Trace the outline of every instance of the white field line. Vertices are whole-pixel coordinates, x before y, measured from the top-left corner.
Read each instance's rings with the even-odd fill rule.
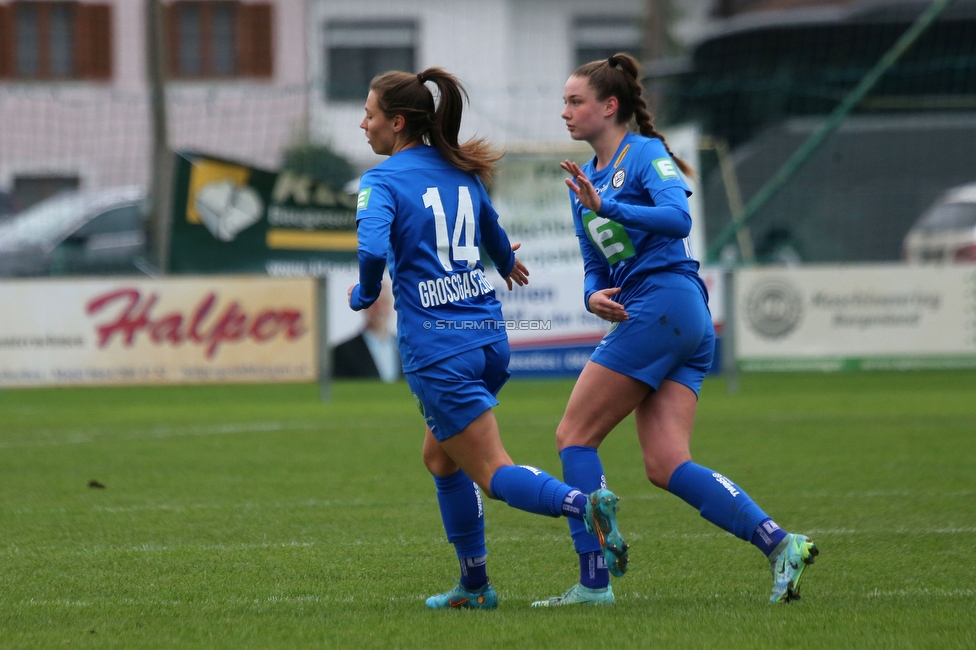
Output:
[[[970,598],[976,595],[976,589],[940,589],[916,588],[914,589],[884,590],[875,589],[865,594],[870,598],[891,598],[914,597],[924,596],[927,597],[947,597],[951,598],[962,597],[966,597]]]
[[[289,502],[274,501],[270,502],[255,502],[251,501],[228,504],[217,504],[209,502],[140,504],[121,506],[94,505],[89,509],[70,510],[64,507],[50,508],[39,508],[25,507],[6,509],[0,504],[0,515],[42,515],[93,512],[101,514],[124,514],[136,512],[161,511],[183,513],[192,511],[243,510],[280,510],[306,508],[327,508],[352,505],[365,508],[387,508],[398,501],[368,501],[360,499],[326,500],[312,498]],[[887,498],[902,496],[906,497],[948,499],[975,496],[976,490],[959,490],[955,491],[880,491],[829,493],[821,493],[817,498],[844,499]],[[895,530],[836,528],[806,529],[804,534],[833,534],[882,533],[886,532],[909,533],[915,532],[914,528],[903,528]],[[621,501],[646,501],[675,498],[663,491],[625,496]],[[943,529],[934,529],[922,532],[974,532],[974,527],[948,527]],[[694,534],[700,536],[724,536],[726,532]],[[432,494],[425,501],[432,504],[436,499]],[[503,507],[490,501],[492,507]],[[421,505],[412,500],[410,504]]]
[[[138,512],[161,511],[179,513],[194,511],[212,511],[221,510],[240,511],[269,510],[278,511],[287,509],[343,507],[347,506],[387,508],[391,505],[401,503],[392,501],[382,502],[369,502],[359,499],[329,500],[308,499],[291,502],[244,502],[229,504],[201,503],[175,504],[164,503],[123,506],[108,506],[94,505],[91,509],[71,510],[63,507],[55,508],[40,508],[22,507],[5,511],[0,507],[0,514],[21,515],[62,515],[70,513],[79,514],[90,512],[105,514],[124,514]],[[428,501],[435,504],[435,497],[429,497]]]
[[[883,535],[941,535],[976,534],[976,527],[951,527],[927,529],[901,527],[893,529],[818,528],[802,529],[798,532],[814,537],[822,535],[827,536]],[[721,531],[702,533],[662,533],[658,535],[648,536],[669,539],[685,539],[730,537],[730,533]]]
[[[358,601],[354,596],[332,596],[328,594],[315,594],[313,595],[285,596],[270,596],[258,598],[248,598],[244,597],[223,599],[181,600],[149,599],[108,599],[96,601],[33,598],[20,600],[16,605],[30,607],[75,607],[79,608],[100,606],[123,607],[127,606],[182,607],[217,607],[270,604],[351,603]],[[410,597],[395,597],[388,600],[420,600],[427,597],[418,595]],[[377,599],[359,597],[358,602],[375,602]]]
[[[40,430],[32,433],[39,439],[12,441],[0,441],[0,449],[11,448],[78,445],[96,442],[98,438],[117,440],[163,439],[172,437],[195,436],[230,435],[248,433],[271,433],[285,431],[327,430],[340,427],[336,422],[322,421],[282,421],[187,426],[158,427],[123,431],[110,429]],[[365,429],[386,427],[388,425],[368,422],[357,426]]]
[[[160,511],[178,513],[184,513],[192,511],[245,510],[286,510],[304,508],[327,508],[353,505],[365,508],[386,508],[402,502],[396,501],[371,502],[360,499],[324,500],[314,498],[291,502],[243,502],[230,504],[200,503],[173,503],[141,504],[122,506],[111,506],[95,505],[88,509],[70,510],[64,507],[50,508],[23,507],[6,510],[0,505],[0,514],[13,515],[42,515],[93,512],[101,514],[125,514],[139,512]],[[806,529],[806,533],[843,534],[892,532],[907,533],[914,532],[913,528],[904,528],[893,531],[887,530],[863,530],[848,528],[826,528],[824,529]],[[932,497],[948,498],[972,496],[975,491],[961,491],[953,493],[930,493]],[[969,527],[950,527],[943,529],[934,529],[929,532],[971,532],[976,529]],[[671,498],[668,494],[662,493],[658,495],[634,496],[628,498],[634,500],[649,500]],[[843,495],[832,495],[836,498],[863,498],[862,494],[848,493]],[[434,503],[434,497],[428,497],[425,502]],[[410,501],[411,504],[419,506],[420,502]],[[726,533],[713,533],[719,535]]]
[[[266,549],[270,550],[289,549],[311,549],[318,544],[314,541],[277,542],[222,544],[142,544],[127,546],[96,546],[68,549],[64,547],[51,545],[26,547],[22,548],[12,544],[6,547],[0,547],[0,557],[14,557],[24,553],[30,554],[83,555],[195,552],[224,554]],[[813,529],[804,532],[813,536],[847,536],[863,534],[880,535],[904,534],[925,535],[976,535],[976,527],[958,527],[958,528],[871,530],[839,529]],[[430,535],[375,537],[367,543],[359,539],[348,543],[354,546],[369,547],[424,547],[443,541],[443,532],[434,530]],[[571,549],[571,541],[568,534],[487,534],[488,544],[519,544],[540,543],[563,544]],[[678,533],[664,532],[652,534],[630,533],[626,538],[631,542],[646,540],[675,539],[731,538],[730,534],[722,531],[703,533]],[[319,544],[332,544],[327,540],[320,540]]]
[[[61,599],[43,599],[37,598],[23,599],[10,605],[24,607],[67,608],[110,607],[159,607],[194,608],[246,606],[251,605],[272,607],[282,605],[303,606],[309,604],[337,604],[372,603],[383,601],[404,602],[423,601],[429,594],[404,595],[380,598],[321,593],[292,596],[269,595],[257,598],[239,597],[235,598],[192,600],[142,599],[101,599],[96,601]],[[872,599],[929,598],[971,598],[976,595],[976,589],[939,589],[917,588],[915,589],[881,590],[876,589],[865,593],[863,597]],[[617,597],[624,600],[673,600],[678,594],[657,593],[651,594],[637,592],[623,593],[617,591]],[[534,600],[547,597],[539,594],[531,595],[507,592],[503,595],[509,600]],[[733,594],[715,594],[716,599],[727,600],[751,597],[751,593],[740,592]],[[847,597],[856,594],[842,594]]]
[[[947,498],[976,496],[976,489],[946,491],[940,490],[880,490],[833,492],[814,492],[806,493],[808,497],[818,499],[868,499],[879,498],[883,499],[896,498],[904,499],[909,498]],[[673,498],[671,494],[662,490],[658,490],[654,492],[623,495],[620,500],[625,503],[631,500],[645,500],[668,499]]]

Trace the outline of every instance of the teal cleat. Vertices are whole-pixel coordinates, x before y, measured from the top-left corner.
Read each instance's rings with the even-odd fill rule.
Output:
[[[469,591],[459,584],[455,588],[448,592],[430,597],[426,601],[426,607],[433,609],[495,609],[498,604],[497,594],[490,583],[475,591]]]
[[[611,586],[601,589],[589,589],[578,583],[561,595],[532,603],[530,607],[552,607],[572,605],[593,605],[604,606],[613,605],[615,601]]]
[[[629,547],[625,542],[617,527],[616,518],[618,497],[608,490],[600,489],[591,493],[587,500],[584,522],[588,533],[596,535],[603,551],[607,566],[611,574],[617,577],[622,577],[627,570],[629,562],[628,551]]]
[[[806,566],[814,563],[815,559],[819,554],[819,550],[811,540],[804,535],[788,534],[776,547],[770,556],[770,565],[774,582],[770,602],[789,602],[800,599],[799,581]]]

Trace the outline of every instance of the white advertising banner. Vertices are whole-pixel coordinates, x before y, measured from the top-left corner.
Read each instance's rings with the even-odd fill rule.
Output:
[[[976,266],[914,266],[892,265],[865,265],[743,269],[736,273],[735,354],[740,367],[745,370],[825,370],[976,366]]]
[[[159,280],[118,278],[55,280],[17,280],[0,282],[0,387],[55,385],[104,384],[165,384],[169,383],[311,381],[317,378],[317,315],[315,279],[307,278],[227,277],[209,276]]]

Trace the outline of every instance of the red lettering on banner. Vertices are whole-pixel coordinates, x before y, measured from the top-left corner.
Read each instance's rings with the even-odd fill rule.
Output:
[[[87,314],[95,316],[111,305],[121,306],[113,320],[96,326],[99,348],[107,347],[116,334],[124,347],[132,347],[137,333],[144,331],[154,345],[170,344],[178,347],[187,341],[204,346],[204,356],[209,359],[214,357],[222,344],[242,342],[249,338],[258,343],[266,342],[280,335],[287,340],[294,340],[307,332],[301,312],[293,309],[264,309],[251,317],[238,301],[232,301],[222,309],[214,309],[218,297],[212,292],[206,295],[192,311],[192,317],[173,311],[155,319],[151,313],[159,298],[157,293],[151,293],[144,300],[141,292],[133,287],[113,291],[94,298],[86,306]],[[209,330],[205,324],[212,309],[214,313]]]
[[[197,307],[190,327],[189,338],[195,342],[202,342],[203,338],[198,331],[198,327],[212,307],[216,299],[215,293],[210,293]]]

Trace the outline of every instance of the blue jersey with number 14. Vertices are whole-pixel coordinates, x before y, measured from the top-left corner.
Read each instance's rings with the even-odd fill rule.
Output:
[[[357,214],[358,253],[360,265],[360,281],[350,298],[353,309],[368,307],[379,295],[384,267],[389,263],[398,322],[398,340],[404,372],[411,372],[461,352],[483,346],[506,338],[500,304],[479,260],[482,246],[494,263],[500,275],[505,278],[514,268],[514,252],[479,178],[450,165],[434,147],[422,145],[400,151],[364,174],[361,180]]]

